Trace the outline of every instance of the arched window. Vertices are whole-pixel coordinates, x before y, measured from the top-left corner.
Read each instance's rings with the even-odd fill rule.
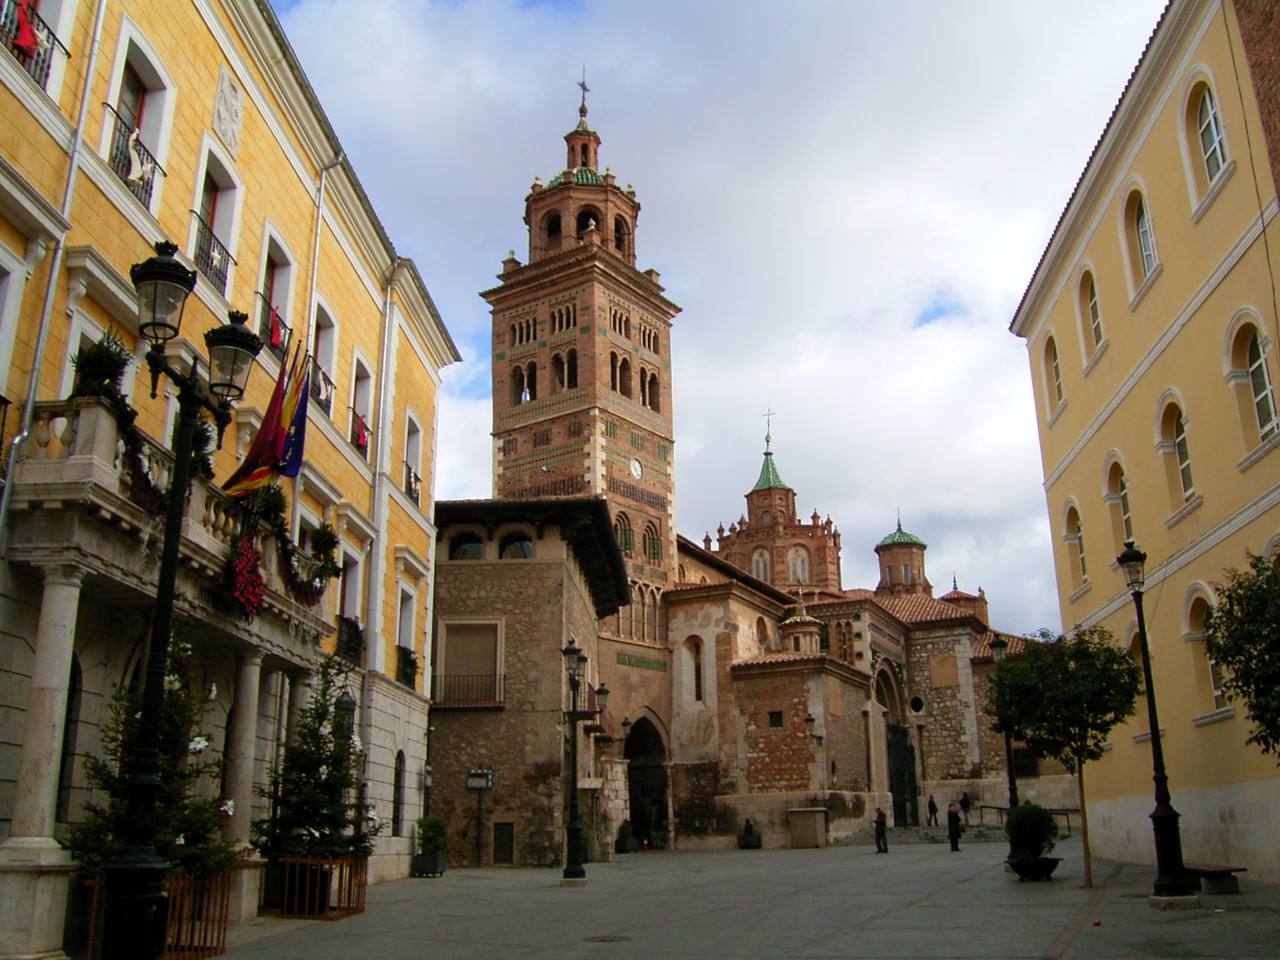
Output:
[[[662,554],[662,544],[657,528],[652,522],[645,525],[643,536],[643,548],[645,558],[651,562],[657,562],[661,560]]]
[[[406,759],[403,751],[398,751],[395,758],[393,777],[393,786],[391,834],[398,837],[402,835],[403,827],[404,796]]]
[[[1176,509],[1196,496],[1188,446],[1186,420],[1182,410],[1175,401],[1164,406],[1159,425],[1159,442],[1156,448],[1162,453],[1172,507]]]
[[[1063,401],[1064,397],[1058,351],[1055,340],[1051,335],[1046,342],[1044,352],[1044,373],[1047,393],[1049,413],[1053,413]]]
[[[647,372],[643,366],[638,368],[639,401],[641,405],[646,407],[649,405],[648,396],[648,377]]]
[[[768,550],[762,548],[756,550],[752,556],[752,573],[756,578],[766,582],[770,582],[770,556]]]
[[[1260,438],[1266,439],[1277,429],[1276,418],[1276,407],[1269,374],[1257,331],[1254,330],[1248,342],[1247,351],[1248,375]]]
[[[1091,359],[1103,342],[1104,337],[1096,283],[1092,272],[1086,271],[1081,278],[1080,287],[1080,312],[1084,330],[1084,341],[1086,345],[1086,356]]]
[[[481,560],[484,556],[483,543],[478,535],[467,533],[462,533],[454,536],[449,542],[449,560]]]
[[[1202,645],[1199,652],[1203,665],[1198,670],[1200,677],[1198,686],[1202,685],[1206,701],[1211,701],[1214,709],[1225,708],[1229,702],[1225,692],[1221,667],[1210,654],[1206,646]],[[1206,637],[1206,629],[1211,606],[1210,601],[1202,594],[1198,593],[1192,597],[1186,612],[1186,629],[1184,640],[1201,643]]]
[[[1117,553],[1122,550],[1125,542],[1134,539],[1132,525],[1127,478],[1121,464],[1116,460],[1108,468],[1105,499],[1111,509],[1111,518]]]
[[[1226,164],[1227,156],[1221,121],[1213,95],[1207,83],[1201,83],[1193,91],[1189,104],[1189,111],[1194,110],[1192,129],[1194,139],[1198,144],[1203,167],[1204,181],[1199,184],[1202,193],[1216,178]]]
[[[64,730],[60,758],[55,815],[57,822],[66,823],[70,820],[74,782],[74,764],[77,747],[78,730],[83,684],[83,679],[79,659],[73,654],[71,663],[64,719]]]
[[[534,555],[534,546],[532,538],[526,533],[521,532],[507,535],[500,540],[499,549],[499,557],[504,560],[521,559],[532,559]]]
[[[758,617],[756,623],[756,639],[761,651],[765,651],[769,649],[769,633],[767,624],[763,617]]]
[[[517,366],[512,369],[510,378],[512,395],[511,402],[514,404],[525,402],[529,399],[526,395],[525,390],[525,382],[524,371],[522,367]]]
[[[614,245],[615,249],[619,254],[624,255],[628,254],[629,244],[629,230],[627,222],[622,216],[616,216],[614,223]]]
[[[537,380],[538,371],[536,362],[530,361],[525,369],[525,389],[528,395],[528,400],[536,400],[538,397]]]
[[[610,352],[610,388],[615,392],[619,390],[619,359],[616,352]]]
[[[692,685],[692,699],[696,702],[701,702],[703,698],[703,667],[702,662],[703,646],[701,638],[697,636],[693,636],[687,639],[685,646],[688,654]]]
[[[1068,508],[1066,516],[1064,539],[1067,543],[1070,574],[1073,586],[1079,589],[1088,579],[1083,530],[1078,511],[1074,505]]]
[[[614,531],[615,539],[620,549],[625,553],[630,553],[633,549],[633,532],[629,518],[625,513],[619,512],[616,516],[614,522]]]
[[[599,213],[593,208],[584,208],[577,213],[576,224],[576,233],[579,240],[591,229],[597,228],[601,219]]]
[[[618,389],[621,394],[626,397],[632,397],[632,376],[630,360],[624,357],[620,359],[618,369]]]
[[[564,358],[558,353],[553,356],[551,361],[552,379],[552,394],[558,393],[566,387],[566,372]]]
[[[1135,292],[1154,272],[1158,263],[1158,258],[1149,208],[1140,190],[1133,190],[1127,198],[1124,210],[1124,231]]]
[[[575,389],[578,385],[577,354],[576,349],[569,349],[567,352],[565,380],[568,389]]]
[[[807,584],[809,580],[809,556],[804,547],[796,546],[789,553],[789,563],[791,582],[795,584]]]
[[[1251,449],[1272,437],[1280,428],[1267,357],[1266,346],[1256,325],[1251,321],[1241,324],[1234,334],[1230,351],[1230,368],[1227,379],[1235,385],[1246,449]]]
[[[545,224],[545,233],[547,242],[549,246],[556,246],[560,243],[562,231],[561,218],[559,212],[553,212],[546,217]]]
[[[659,383],[657,374],[650,371],[647,394],[648,402],[648,407],[656,412],[660,412],[660,404]]]

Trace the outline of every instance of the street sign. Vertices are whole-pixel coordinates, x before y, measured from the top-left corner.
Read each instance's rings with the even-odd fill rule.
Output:
[[[494,780],[493,770],[489,768],[470,769],[466,775],[466,788],[476,790],[487,790],[493,788]]]

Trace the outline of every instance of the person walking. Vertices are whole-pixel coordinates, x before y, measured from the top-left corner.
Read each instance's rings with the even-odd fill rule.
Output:
[[[948,827],[948,836],[950,843],[950,850],[953,852],[959,852],[959,840],[962,830],[961,818],[954,802],[948,805],[947,817]]]
[[[939,826],[938,817],[938,807],[933,795],[929,795],[927,807],[928,815],[926,826]]]
[[[874,824],[874,833],[877,853],[888,853],[887,836],[887,817],[885,811],[881,808],[877,806]]]
[[[959,802],[960,808],[963,814],[964,822],[966,827],[970,825],[970,821],[969,817],[971,806],[971,801],[967,792],[963,792]]]

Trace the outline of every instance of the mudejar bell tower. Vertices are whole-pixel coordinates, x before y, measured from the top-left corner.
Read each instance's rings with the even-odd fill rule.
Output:
[[[620,188],[611,169],[599,170],[600,136],[588,125],[585,87],[577,125],[566,136],[566,167],[544,184],[536,177],[525,200],[524,221],[528,229],[528,263],[521,263],[512,251],[503,262],[500,285],[481,293],[492,309],[493,470],[495,498],[511,499],[602,494],[607,498],[633,586],[633,610],[624,609],[618,630],[634,639],[660,642],[660,592],[673,581],[676,540],[674,522],[674,466],[670,334],[679,307],[663,296],[656,271],[636,269],[636,236],[640,205],[630,184]]]

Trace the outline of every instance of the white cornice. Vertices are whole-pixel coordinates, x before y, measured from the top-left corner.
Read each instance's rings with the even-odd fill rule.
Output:
[[[330,481],[326,478],[308,461],[304,461],[298,475],[299,480],[305,488],[311,492],[313,496],[325,506],[335,506],[342,501],[342,492]]]
[[[1009,328],[1014,334],[1034,341],[1048,311],[1061,295],[1062,285],[1069,281],[1069,266],[1079,261],[1101,218],[1166,104],[1192,57],[1219,10],[1219,1],[1174,0],[1124,93],[1058,223]],[[1204,13],[1177,68],[1170,69],[1170,62],[1198,14]],[[1081,219],[1093,212],[1089,222],[1082,226]],[[1167,77],[1163,91],[1157,86]]]
[[[82,296],[87,295],[104,308],[115,321],[136,336],[138,329],[138,305],[136,289],[95,247],[80,245],[66,248],[66,265],[69,276],[68,314],[72,311]]]
[[[429,565],[409,547],[405,545],[399,545],[394,548],[396,575],[402,577],[407,573],[416,581],[426,579],[429,574]]]
[[[377,538],[377,529],[373,524],[356,506],[347,500],[337,505],[336,512],[340,526],[352,528],[366,544],[372,544]]]
[[[70,229],[70,223],[62,217],[56,207],[40,194],[21,172],[0,155],[0,213],[20,230],[25,236],[51,240],[60,236]]]

